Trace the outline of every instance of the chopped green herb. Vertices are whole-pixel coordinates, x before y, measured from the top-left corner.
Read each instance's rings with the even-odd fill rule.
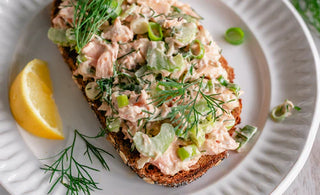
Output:
[[[203,99],[206,103],[208,110],[207,115],[212,114],[215,120],[219,117],[216,113],[219,108],[223,113],[227,111],[220,106],[225,103],[224,102],[215,98],[216,94],[207,94],[202,91],[203,80],[204,76],[200,79],[192,82],[186,83],[180,83],[173,80],[166,79],[168,80],[164,83],[160,83],[163,85],[165,84],[168,86],[176,86],[174,87],[169,87],[166,89],[158,92],[156,96],[153,97],[153,103],[157,103],[157,106],[160,106],[164,103],[176,99],[176,102],[181,102],[180,104],[172,108],[170,114],[169,112],[168,117],[175,126],[176,134],[180,137],[185,137],[191,129],[195,127],[198,128],[200,118],[203,114],[197,110],[197,106],[198,98]],[[196,90],[196,95],[192,98],[188,97],[187,94],[190,90]],[[194,85],[193,89],[190,88]]]
[[[175,6],[170,6],[173,8],[174,12],[181,13],[183,11],[181,9]]]

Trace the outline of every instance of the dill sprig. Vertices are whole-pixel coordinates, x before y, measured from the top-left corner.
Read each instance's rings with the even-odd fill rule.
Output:
[[[109,170],[109,167],[104,159],[103,154],[107,154],[113,157],[113,155],[101,148],[96,147],[88,141],[88,139],[102,137],[106,134],[106,130],[102,129],[100,133],[97,136],[91,137],[82,134],[77,130],[74,131],[74,135],[72,144],[64,149],[52,158],[59,157],[56,161],[50,165],[45,165],[41,169],[45,171],[45,173],[50,172],[51,174],[49,182],[53,184],[47,194],[51,193],[56,186],[59,182],[64,185],[67,189],[66,194],[75,195],[79,194],[81,191],[85,194],[90,195],[91,191],[98,190],[102,190],[97,186],[98,184],[94,180],[88,171],[94,171],[99,172],[99,170],[89,166],[81,163],[75,159],[74,154],[75,154],[76,142],[77,138],[80,138],[85,144],[86,149],[83,155],[88,157],[92,164],[92,157],[96,158],[104,169]],[[57,176],[56,180],[53,178]]]
[[[84,46],[89,42],[94,35],[98,33],[99,27],[109,19],[113,18],[116,13],[117,8],[120,6],[118,1],[114,0],[77,0],[77,3],[73,5],[75,7],[73,24],[75,37],[77,46],[76,47],[78,54]]]
[[[297,10],[306,22],[313,26],[320,34],[320,1],[318,0],[291,0],[292,3]]]
[[[159,82],[158,85],[166,87],[166,89],[159,91],[157,95],[153,99],[151,103],[155,103],[157,107],[158,107],[167,102],[174,100],[178,104],[176,106],[172,107],[171,111],[167,116],[175,126],[175,131],[178,136],[183,137],[187,135],[188,131],[194,128],[198,128],[201,116],[205,116],[212,115],[214,120],[220,117],[216,115],[218,110],[220,110],[223,112],[228,112],[222,107],[223,101],[215,98],[218,94],[206,94],[203,90],[203,83],[204,77],[200,77],[202,78],[188,83],[180,83],[176,81],[166,78],[166,82]],[[202,113],[198,110],[197,105],[199,99],[203,99],[208,109],[207,113]],[[191,90],[194,90],[196,93],[195,98],[187,97],[187,93],[191,93]],[[190,87],[192,86],[196,86],[192,89]]]
[[[167,102],[171,101],[176,98],[179,97],[179,98],[177,101],[184,99],[187,91],[190,87],[199,83],[199,80],[196,80],[192,82],[188,83],[180,83],[176,81],[172,80],[168,78],[165,78],[165,81],[159,81],[157,85],[162,86],[166,88],[166,89],[159,91],[155,97],[154,95],[153,101],[150,103],[156,103],[156,106],[159,106]]]

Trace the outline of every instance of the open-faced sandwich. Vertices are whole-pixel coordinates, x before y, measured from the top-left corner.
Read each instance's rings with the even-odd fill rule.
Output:
[[[221,50],[204,27],[198,22],[201,18],[189,5],[175,0],[54,0],[52,14],[52,26],[48,33],[49,38],[57,44],[64,59],[71,69],[75,81],[83,92],[90,105],[96,114],[102,125],[108,132],[108,139],[114,146],[125,163],[142,178],[147,182],[169,186],[177,186],[189,183],[203,175],[209,168],[220,163],[227,155],[227,151],[237,149],[239,145],[232,136],[236,124],[240,123],[241,102],[239,98],[239,86],[233,83],[234,75],[233,68],[229,67],[226,61],[221,54]]]

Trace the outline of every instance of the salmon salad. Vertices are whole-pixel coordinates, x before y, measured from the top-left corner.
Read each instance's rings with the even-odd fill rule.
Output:
[[[74,78],[82,78],[85,83],[85,94],[89,100],[99,105],[98,110],[103,113],[106,122],[104,127],[111,133],[122,133],[124,139],[130,142],[132,151],[138,150],[140,157],[135,166],[141,169],[147,163],[154,165],[165,175],[174,175],[181,171],[188,171],[203,155],[216,155],[229,150],[236,150],[239,146],[231,132],[237,122],[233,110],[241,108],[240,96],[242,92],[239,86],[232,81],[228,75],[228,71],[222,64],[221,48],[217,45],[210,34],[201,24],[202,17],[187,4],[176,0],[109,0],[107,6],[81,4],[74,0],[64,0],[59,6],[60,10],[53,19],[48,35],[53,42],[64,47],[68,47],[76,53],[76,62],[77,68],[73,73]],[[90,6],[98,7],[93,10]]]

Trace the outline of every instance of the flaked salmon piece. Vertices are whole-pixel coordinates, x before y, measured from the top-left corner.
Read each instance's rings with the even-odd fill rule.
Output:
[[[92,74],[90,70],[90,66],[95,67],[95,74],[94,76],[98,78],[109,78],[114,75],[113,74],[113,65],[117,58],[119,47],[120,46],[116,43],[108,44],[102,40],[98,37],[94,37],[81,51],[85,58],[86,58],[86,62],[80,63],[79,68],[80,69],[76,73],[83,75],[84,77],[87,75],[91,75],[92,77]]]
[[[213,42],[213,39],[209,32],[210,31],[208,31],[201,25],[198,26],[198,30],[199,30],[197,35],[196,38],[197,39],[203,44],[206,45],[210,45],[211,42]],[[216,45],[217,47],[219,46],[217,45]]]
[[[86,80],[91,77],[94,77],[94,74],[90,71],[92,66],[90,65],[90,61],[86,61],[84,62],[79,64],[78,68],[73,72],[73,75],[81,75],[83,76],[83,80]]]
[[[132,106],[128,106],[121,108],[119,108],[119,117],[125,120],[132,122],[137,122],[139,119],[147,117],[148,115],[147,113],[143,112],[143,107],[131,105]]]
[[[120,46],[119,54],[118,55],[121,59],[120,58],[119,63],[125,65],[127,69],[132,70],[130,69],[134,69],[138,64],[144,64],[146,61],[146,57],[148,48],[148,44],[149,40],[146,38],[142,38],[131,43],[125,44]],[[122,59],[121,56],[124,56]]]
[[[86,60],[91,66],[96,67],[97,65],[98,60],[101,55],[105,52],[107,48],[107,44],[102,40],[97,37],[95,37],[84,47],[83,47],[82,51],[81,51],[84,56],[86,59]]]
[[[70,0],[63,1],[60,6],[59,5],[60,10],[57,15],[52,21],[53,26],[56,28],[64,29],[68,28],[68,23],[69,25],[73,24],[74,14],[74,6],[72,6],[72,4]]]
[[[188,22],[184,19],[180,18],[171,18],[173,19],[168,19],[164,20],[163,24],[162,24],[164,28],[169,28],[178,27],[182,25],[182,24]]]
[[[166,14],[170,11],[171,7],[176,1],[177,0],[137,0],[137,3],[142,5],[146,5],[150,7],[154,10],[159,14]]]
[[[117,59],[118,49],[119,51],[119,46],[118,44],[114,42],[115,43],[109,44],[106,47],[106,49],[99,58],[97,62],[96,69],[96,77],[99,78],[109,78],[113,76],[113,68],[114,64]]]
[[[175,1],[173,5],[177,7],[183,11],[184,13],[192,16],[198,18],[200,18],[200,16],[196,13],[195,12],[191,7],[190,5],[179,1]]]
[[[133,33],[131,29],[126,26],[121,24],[120,18],[119,17],[115,19],[114,24],[105,30],[102,34],[102,38],[110,40],[113,42],[120,42],[125,43],[133,40]]]
[[[206,151],[206,154],[211,155],[216,155],[224,151],[229,150],[235,150],[239,145],[230,135],[228,131],[221,125],[221,128],[215,128],[210,134],[206,135],[210,137],[210,138],[205,140],[201,149],[202,150]]]
[[[169,175],[174,175],[178,172],[182,170],[184,171],[188,171],[192,165],[196,164],[201,156],[202,155],[195,156],[194,158],[187,161],[181,161],[179,157],[177,155],[177,150],[179,147],[179,140],[172,142],[168,149],[160,156],[154,160],[151,161],[152,165],[153,164],[161,170],[164,174]]]
[[[118,108],[117,103],[117,96],[120,94],[113,93],[112,96],[112,103],[117,107],[119,112],[119,113],[116,115],[122,119],[135,123],[140,119],[148,116],[149,115],[145,112],[143,110],[151,112],[154,112],[154,108],[153,106],[148,104],[150,97],[146,92],[145,90],[141,90],[141,94],[137,94],[133,91],[129,91],[127,90],[120,93],[123,95],[127,95],[129,98],[129,105],[126,106],[121,108]]]
[[[139,127],[137,122],[126,121],[126,122],[121,124],[122,132],[124,135],[124,139],[126,139],[130,140],[131,144],[133,142],[132,139],[135,134],[139,129],[141,127]]]

